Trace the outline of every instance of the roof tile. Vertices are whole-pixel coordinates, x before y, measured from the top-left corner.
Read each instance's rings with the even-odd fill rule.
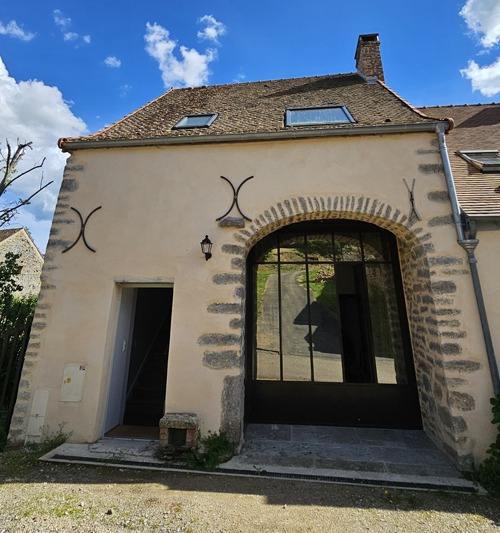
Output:
[[[457,196],[462,207],[468,215],[478,217],[493,216],[500,217],[500,194],[494,190],[500,186],[500,173],[483,173],[458,155],[457,152],[463,150],[500,150],[500,104],[480,104],[476,105],[424,107],[421,111],[443,118],[452,117],[456,126],[445,136],[450,156],[450,161],[457,190]]]
[[[345,105],[357,123],[353,126],[366,125],[401,124],[431,122],[432,118],[424,116],[405,102],[382,83],[367,83],[358,73],[321,76],[179,89],[172,89],[116,123],[97,133],[78,139],[91,141],[153,138],[160,137],[207,136],[283,131],[287,129],[284,123],[285,108],[335,105]],[[173,126],[186,114],[218,113],[218,117],[209,128],[172,130]],[[353,127],[352,124],[320,126],[331,128]],[[309,130],[319,126],[306,126]]]

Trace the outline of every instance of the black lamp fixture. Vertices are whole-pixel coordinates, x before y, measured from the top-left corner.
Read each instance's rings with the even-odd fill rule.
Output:
[[[200,242],[202,252],[205,256],[205,259],[208,261],[212,256],[211,251],[212,247],[212,243],[209,238],[207,234],[204,239]]]

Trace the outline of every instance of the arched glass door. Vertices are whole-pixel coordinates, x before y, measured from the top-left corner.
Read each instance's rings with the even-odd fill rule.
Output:
[[[250,294],[247,316],[247,340],[246,419],[255,422],[420,428],[421,420],[395,241],[392,234],[371,224],[340,221],[319,221],[292,225],[275,232],[258,243],[249,255],[248,266]]]

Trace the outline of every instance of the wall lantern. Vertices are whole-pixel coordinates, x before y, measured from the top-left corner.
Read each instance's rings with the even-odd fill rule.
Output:
[[[211,251],[212,247],[212,243],[209,238],[207,234],[204,239],[200,242],[202,252],[205,256],[205,259],[208,261],[212,256]]]

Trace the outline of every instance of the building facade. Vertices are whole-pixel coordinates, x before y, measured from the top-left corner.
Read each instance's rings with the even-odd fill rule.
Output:
[[[69,153],[43,269],[43,284],[10,433],[11,440],[39,440],[45,428],[65,423],[76,442],[93,442],[118,426],[157,425],[163,414],[196,414],[201,434],[221,430],[241,444],[245,422],[341,425],[422,429],[464,469],[481,459],[493,438],[489,399],[495,394],[466,252],[458,241],[443,139],[454,122],[415,110],[384,85],[377,35],[360,36],[356,53],[358,73],[173,90],[94,136],[60,140],[61,148]],[[199,244],[207,235],[212,244],[209,257],[203,254]]]

